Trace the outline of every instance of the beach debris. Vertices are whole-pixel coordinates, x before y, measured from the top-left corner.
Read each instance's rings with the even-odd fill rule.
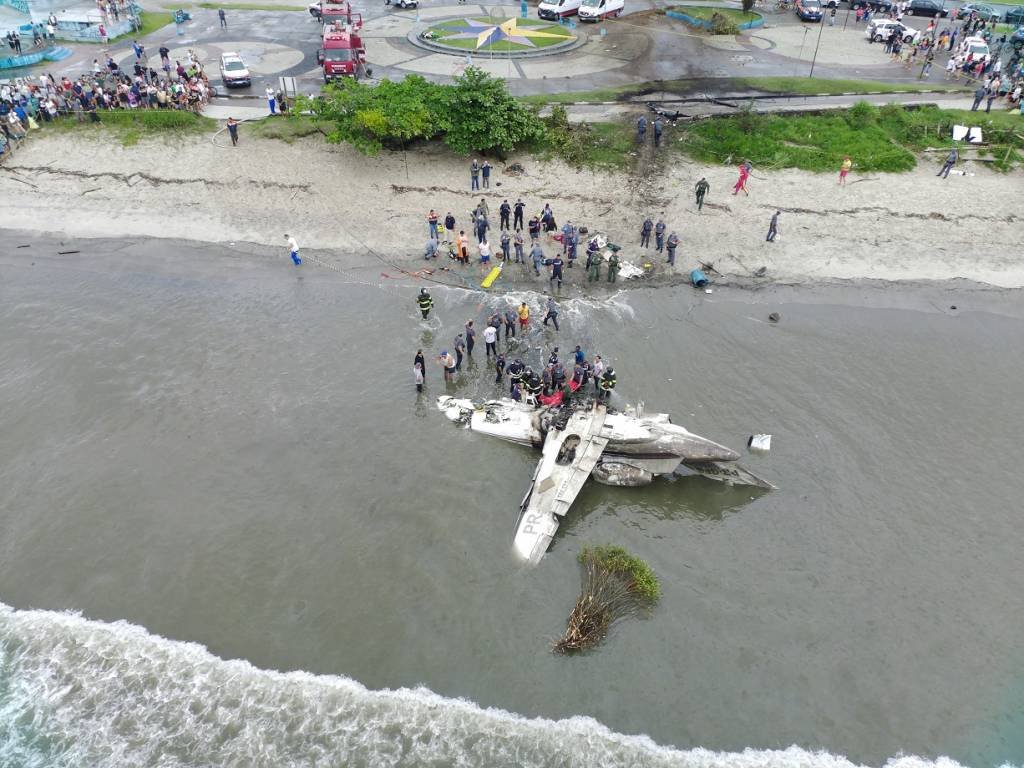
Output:
[[[756,270],[753,276],[758,277],[764,277],[767,272],[767,266],[763,266]]]
[[[748,440],[748,448],[753,452],[761,452],[765,453],[770,452],[772,435],[768,434],[753,434]]]
[[[710,282],[703,271],[699,269],[695,269],[691,271],[690,276],[691,282],[694,287],[701,288],[706,287]]]
[[[564,635],[553,643],[553,649],[563,654],[589,649],[603,640],[614,623],[627,617],[646,614],[660,598],[660,583],[650,567],[643,561],[617,546],[583,547],[578,556],[581,567],[581,593],[568,619]]]
[[[773,323],[777,323],[781,319],[781,315],[777,312],[771,312],[768,317],[769,321]]]
[[[509,175],[515,176],[526,175],[526,171],[523,165],[517,162],[515,162],[505,167],[504,172]]]

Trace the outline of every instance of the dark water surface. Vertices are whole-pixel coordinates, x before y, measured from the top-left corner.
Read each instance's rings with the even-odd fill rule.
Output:
[[[0,613],[0,754],[21,765],[282,765],[540,765],[825,764],[833,758],[793,750],[770,758],[750,751],[797,745],[877,765],[900,753],[986,766],[1024,762],[1024,582],[1020,471],[1024,324],[1004,294],[976,292],[954,312],[942,292],[909,287],[696,293],[684,287],[638,290],[597,300],[565,299],[561,334],[535,330],[520,352],[578,344],[615,362],[621,395],[717,441],[740,449],[753,431],[773,433],[773,452],[743,462],[780,486],[770,494],[682,477],[639,490],[587,486],[539,568],[523,568],[511,557],[512,526],[536,456],[459,429],[433,408],[444,386],[434,360],[470,316],[481,326],[498,297],[437,288],[437,320],[419,323],[412,282],[356,274],[156,241],[127,247],[106,242],[62,258],[7,249],[0,258],[0,596]],[[621,624],[596,652],[569,659],[549,653],[579,590],[575,554],[584,543],[619,543],[647,560],[662,579],[664,598],[651,619]],[[492,394],[482,342],[456,390],[462,397]],[[416,398],[410,369],[417,346],[430,360],[427,396]],[[594,717],[556,725],[478,709],[455,697],[534,718]],[[613,733],[642,734],[682,750],[703,747],[721,754],[663,749]],[[245,659],[255,667],[339,677],[277,676],[219,659]],[[77,610],[94,623],[52,612]],[[422,685],[429,691],[373,692]],[[526,295],[539,319],[540,295]]]

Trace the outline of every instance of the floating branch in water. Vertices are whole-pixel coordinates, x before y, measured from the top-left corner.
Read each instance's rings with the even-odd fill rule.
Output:
[[[620,547],[608,546],[584,547],[578,557],[582,567],[581,582],[581,593],[569,617],[564,635],[554,642],[554,650],[563,653],[585,650],[595,645],[603,639],[612,625],[620,619],[647,612],[660,597],[660,585],[656,576],[647,564]]]

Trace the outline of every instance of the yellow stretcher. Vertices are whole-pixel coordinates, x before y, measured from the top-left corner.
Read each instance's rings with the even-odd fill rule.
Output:
[[[481,288],[490,288],[498,278],[503,270],[503,262],[492,268],[492,269],[481,283]]]

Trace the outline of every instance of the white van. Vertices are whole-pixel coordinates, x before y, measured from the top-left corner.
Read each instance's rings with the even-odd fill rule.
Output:
[[[580,21],[599,21],[607,18],[619,16],[624,9],[625,0],[583,0],[578,12]]]
[[[582,0],[545,0],[538,5],[538,17],[545,20],[557,20],[577,14],[581,6]]]

